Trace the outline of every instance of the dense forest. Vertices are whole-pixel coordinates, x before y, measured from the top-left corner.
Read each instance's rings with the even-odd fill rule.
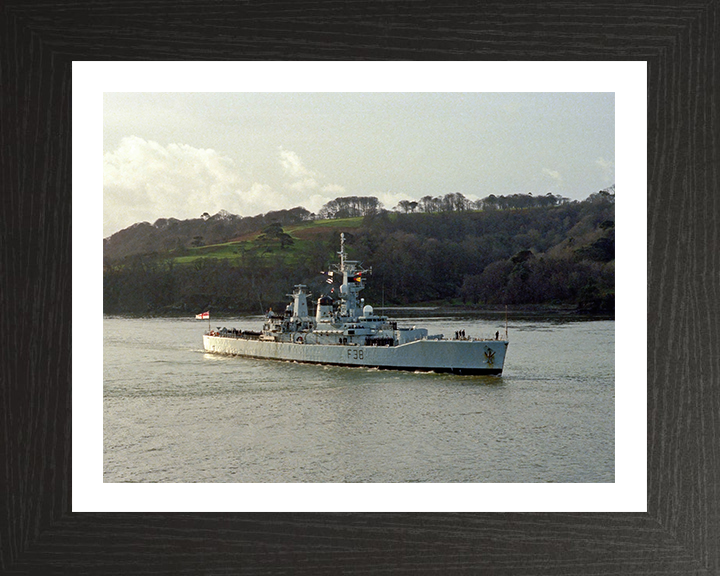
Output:
[[[385,211],[375,198],[339,198],[324,206],[319,217],[301,207],[245,219],[225,213],[189,221],[167,220],[133,226],[105,240],[104,311],[108,314],[190,314],[209,309],[215,313],[259,313],[270,307],[283,307],[294,284],[307,284],[316,296],[333,288],[322,273],[336,260],[340,233],[345,231],[348,256],[373,270],[363,297],[375,306],[405,305],[430,302],[470,306],[565,306],[581,311],[611,314],[614,310],[614,194],[614,188],[592,194],[585,201],[572,201],[556,196],[515,195],[508,197],[489,197],[475,203],[466,202],[460,194],[399,204],[394,211]]]

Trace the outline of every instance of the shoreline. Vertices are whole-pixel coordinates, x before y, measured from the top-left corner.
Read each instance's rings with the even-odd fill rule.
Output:
[[[453,316],[466,314],[496,316],[503,316],[507,313],[509,317],[516,317],[551,316],[559,318],[579,318],[615,320],[614,311],[600,311],[584,309],[572,304],[561,305],[555,304],[544,305],[540,304],[512,305],[490,305],[486,306],[476,305],[450,304],[446,302],[423,302],[402,306],[374,306],[375,312],[390,316],[395,316],[399,313],[403,316],[419,317],[439,314]],[[176,309],[141,313],[137,312],[121,311],[107,313],[103,311],[103,317],[146,318],[193,318],[197,312],[190,312]],[[211,318],[228,318],[262,316],[262,312],[249,310],[221,310],[211,311]]]

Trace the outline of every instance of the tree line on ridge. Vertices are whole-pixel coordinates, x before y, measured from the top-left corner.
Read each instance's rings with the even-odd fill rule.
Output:
[[[374,269],[363,296],[375,305],[404,305],[430,301],[482,306],[511,305],[573,305],[584,311],[612,313],[614,309],[614,188],[595,193],[583,201],[568,201],[559,197],[487,197],[482,210],[470,207],[457,196],[447,195],[434,204],[429,201],[388,213],[379,202],[335,199],[323,214],[339,217],[363,216],[352,233],[346,234],[349,256]],[[281,248],[293,247],[296,259],[291,266],[280,254],[262,254],[248,249],[235,262],[206,258],[182,266],[169,256],[180,254],[186,247],[176,244],[154,254],[137,253],[107,261],[104,276],[104,307],[108,314],[182,314],[208,308],[220,313],[256,313],[283,303],[293,284],[304,283],[317,295],[329,288],[319,270],[336,259],[341,228],[317,229],[311,239],[295,240],[282,229],[292,223],[311,223],[316,217],[302,208],[254,218],[255,229],[268,241],[286,242]],[[226,214],[205,218],[224,242],[238,233],[238,219]],[[173,227],[170,221],[159,226]],[[205,232],[203,238],[213,238]]]

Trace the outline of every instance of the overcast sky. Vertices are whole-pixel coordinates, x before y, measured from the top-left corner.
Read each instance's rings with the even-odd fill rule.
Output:
[[[614,183],[614,93],[106,93],[104,99],[104,237],[137,222],[169,218],[188,219],[223,209],[245,217],[300,205],[316,213],[323,204],[339,196],[376,196],[390,210],[400,201],[459,192],[472,199],[517,193],[556,194],[579,200]]]

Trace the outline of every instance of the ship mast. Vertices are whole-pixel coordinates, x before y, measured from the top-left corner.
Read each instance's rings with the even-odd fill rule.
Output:
[[[340,265],[339,270],[344,273],[345,271],[345,254],[344,247],[345,239],[344,232],[342,232],[340,236],[341,242],[341,248],[339,252],[338,253],[340,256]],[[344,277],[344,282],[346,279],[346,277]]]
[[[364,287],[364,281],[362,275],[372,270],[362,268],[357,261],[346,260],[345,243],[345,235],[341,232],[341,248],[338,253],[340,257],[340,265],[335,268],[342,273],[343,282],[340,288],[340,296],[342,301],[341,308],[341,316],[359,316],[357,295]]]

